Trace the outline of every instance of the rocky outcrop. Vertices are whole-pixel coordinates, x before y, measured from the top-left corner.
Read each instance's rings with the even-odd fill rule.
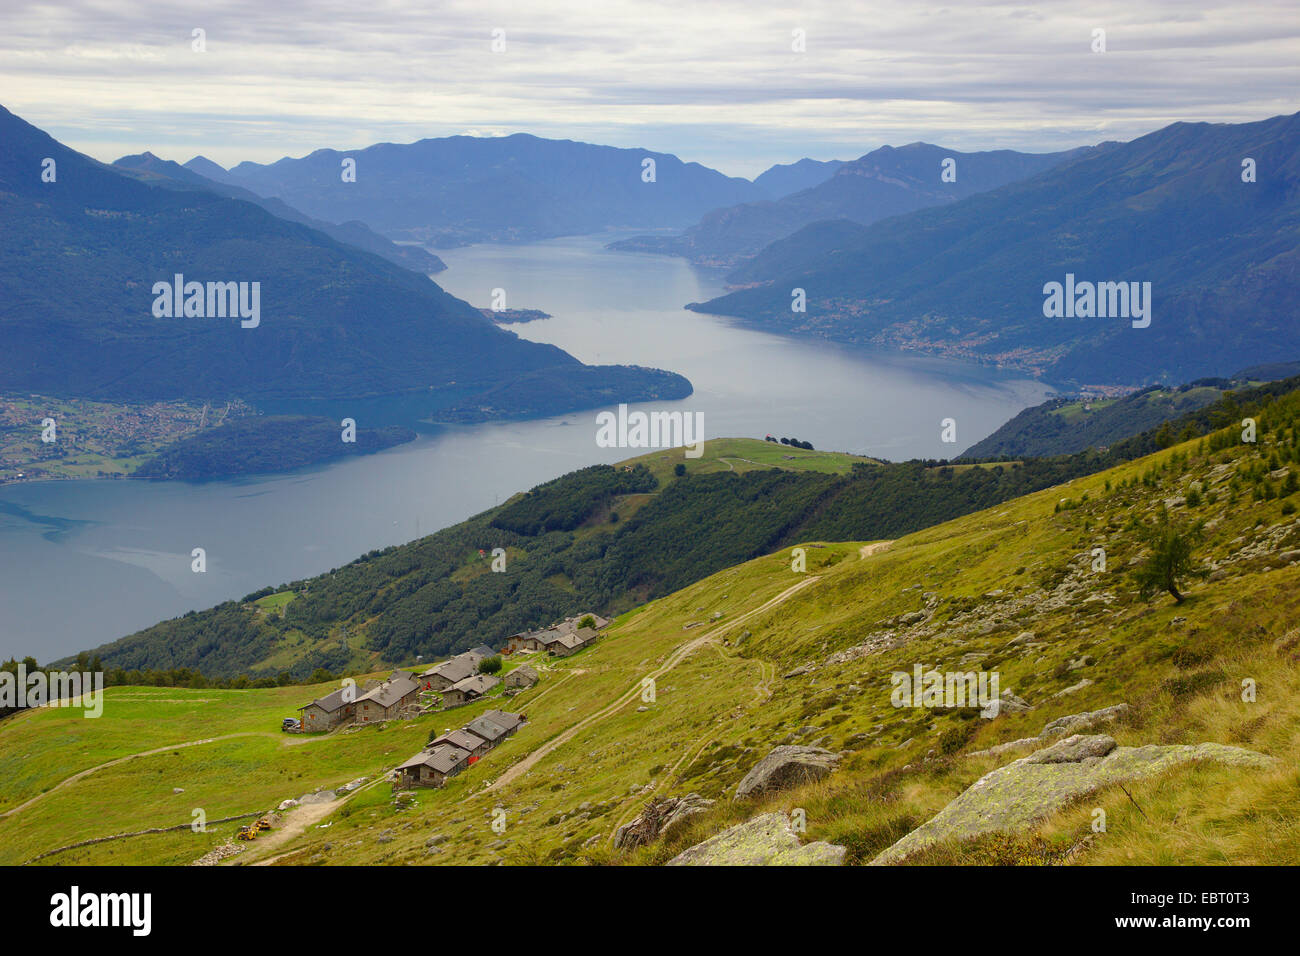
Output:
[[[780,790],[788,789],[826,776],[834,769],[839,759],[838,755],[822,748],[796,745],[782,745],[775,748],[752,768],[737,787],[735,799],[742,799]]]
[[[670,866],[692,865],[715,866],[822,866],[843,864],[846,848],[825,842],[801,844],[787,817],[780,812],[764,814],[730,828],[683,852],[668,862]]]
[[[928,821],[877,856],[872,865],[895,863],[928,846],[946,840],[964,840],[994,832],[1024,831],[1075,799],[1109,785],[1160,774],[1175,767],[1200,760],[1212,760],[1233,765],[1264,769],[1274,765],[1274,758],[1240,748],[1213,743],[1190,745],[1119,747],[1111,737],[1075,735],[985,775]]]
[[[648,844],[662,838],[666,838],[689,817],[702,812],[715,802],[695,793],[691,793],[681,797],[669,797],[652,800],[634,820],[618,828],[615,833],[613,843],[616,849],[629,849]]]
[[[1063,717],[1046,724],[1039,736],[1044,738],[1077,734],[1095,727],[1102,723],[1117,719],[1130,709],[1128,703],[1121,703],[1103,709]]]

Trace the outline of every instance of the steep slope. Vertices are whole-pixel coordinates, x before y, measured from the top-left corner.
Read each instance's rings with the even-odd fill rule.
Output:
[[[160,159],[149,152],[119,158],[112,164],[116,168],[141,173],[147,181],[155,181],[159,178],[208,190],[219,195],[251,202],[288,221],[300,223],[323,233],[340,242],[349,244],[381,256],[397,264],[424,274],[433,274],[447,269],[441,259],[418,246],[410,245],[400,246],[377,234],[359,221],[336,224],[309,218],[278,199],[265,199],[244,188],[227,184],[223,179],[212,179],[186,166]]]
[[[245,847],[229,861],[322,864],[661,863],[731,826],[771,812],[799,822],[795,839],[840,847],[851,865],[883,859],[948,864],[1297,864],[1300,810],[1294,767],[1300,756],[1300,522],[1296,510],[1300,396],[1292,393],[1263,410],[1256,443],[1243,444],[1237,427],[896,540],[868,546],[807,542],[807,571],[795,571],[789,549],[731,568],[620,617],[597,644],[566,660],[540,660],[541,682],[503,706],[528,715],[524,728],[444,787],[395,801],[383,776],[436,733],[472,719],[493,702],[363,730],[287,741],[273,730],[283,712],[330,687],[251,690],[109,688],[102,719],[85,722],[75,710],[45,708],[0,725],[2,860],[13,864],[76,842],[127,832],[138,835],[57,852],[45,862],[189,862],[230,840],[238,820],[191,832],[187,807],[204,806],[211,820],[270,809],[286,798],[366,777],[370,780],[322,805],[275,815],[281,838]],[[1202,526],[1183,601],[1139,594],[1133,572],[1148,559],[1141,530],[1159,520],[1162,507],[1179,527]],[[1005,707],[987,720],[972,706],[898,706],[894,676],[919,667],[942,674],[997,673]],[[777,744],[821,747],[838,756],[837,768],[820,780],[733,800],[741,779]],[[657,798],[693,795],[699,810],[666,837],[638,848],[615,849],[613,836]],[[1102,763],[1054,762],[1061,743],[1120,755]],[[1011,773],[1033,788],[972,787],[995,773]],[[995,826],[968,828],[972,808]],[[1038,755],[1032,779],[1018,758]],[[1097,568],[1094,548],[1106,549],[1107,565]],[[1053,786],[1072,799],[1049,800]],[[172,786],[186,790],[180,810]]]
[[[228,171],[229,180],[264,196],[280,198],[309,215],[332,221],[360,220],[385,235],[447,246],[489,240],[522,240],[594,232],[615,227],[661,228],[686,225],[713,207],[761,197],[754,184],[666,154],[640,149],[623,149],[516,134],[492,139],[463,136],[423,140],[409,144],[380,144],[357,150],[322,149],[302,158],[285,158],[267,165],[244,162]],[[350,158],[356,161],[356,182],[342,181],[342,161]],[[644,161],[654,160],[654,182],[647,182],[648,173]]]
[[[0,308],[0,379],[13,391],[114,400],[197,399],[350,399],[407,393],[432,410],[543,372],[558,383],[583,369],[576,359],[557,348],[527,342],[487,321],[478,311],[422,276],[245,202],[204,191],[154,187],[72,151],[7,111],[0,114],[0,283],[6,294]],[[582,381],[548,412],[606,403],[614,390],[625,401],[686,396],[690,383],[671,373],[620,368],[604,373],[582,372]],[[156,283],[170,284],[178,273],[188,282],[241,283],[248,316],[220,317],[157,317]],[[43,159],[56,161],[55,181],[42,181]],[[253,315],[255,282],[259,307]],[[204,295],[194,300],[206,312]]]
[[[693,308],[742,318],[756,327],[848,343],[939,352],[1035,371],[1063,383],[1140,385],[1222,375],[1280,353],[1286,358],[1300,350],[1300,328],[1293,320],[1300,277],[1297,267],[1300,212],[1300,114],[1244,124],[1175,124],[1128,143],[1097,150],[1027,180],[943,206],[860,227],[812,225],[766,250],[731,276],[736,283],[755,284]],[[1082,282],[1150,283],[1148,327],[1140,316],[1096,318],[1045,317],[1047,283],[1066,283],[1068,274]],[[792,312],[793,288],[806,289],[807,313]],[[1244,181],[1246,160],[1253,161],[1257,181]]]
[[[611,244],[611,248],[627,251],[645,251],[681,255],[703,265],[732,266],[756,254],[769,245],[817,221],[843,219],[863,225],[924,207],[949,203],[1036,174],[1061,163],[1091,152],[1092,148],[1045,154],[1029,154],[1006,150],[965,153],[925,143],[913,143],[899,148],[885,146],[837,168],[833,175],[818,184],[775,201],[756,202],[713,210],[679,237],[638,237]],[[944,181],[944,162],[953,161],[953,181]]]

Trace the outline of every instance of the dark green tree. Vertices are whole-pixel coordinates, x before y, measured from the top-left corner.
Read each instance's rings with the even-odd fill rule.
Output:
[[[1193,558],[1193,550],[1201,535],[1201,525],[1185,527],[1171,520],[1164,512],[1154,526],[1144,526],[1140,532],[1141,540],[1151,552],[1150,556],[1133,570],[1133,575],[1141,597],[1147,599],[1162,591],[1168,591],[1179,604],[1185,599],[1179,590],[1179,581],[1188,577],[1199,576],[1202,572]]]

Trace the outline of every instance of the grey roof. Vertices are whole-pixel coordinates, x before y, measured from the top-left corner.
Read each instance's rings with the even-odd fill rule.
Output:
[[[402,673],[397,677],[391,679],[357,698],[357,702],[368,701],[376,703],[382,707],[387,708],[397,703],[403,698],[417,690],[419,685],[408,675]]]
[[[496,652],[491,648],[484,644],[482,644],[471,649],[468,653],[480,654],[483,657],[489,657],[494,656]]]
[[[432,742],[432,746],[443,744],[449,744],[471,752],[480,747],[486,739],[465,728],[461,728],[443,735]]]
[[[500,683],[500,679],[494,676],[485,674],[477,674],[455,683],[450,689],[459,692],[480,695],[485,693]]]
[[[506,735],[507,728],[487,718],[485,713],[466,725],[464,729],[468,730],[490,742],[496,742]]]
[[[435,674],[455,683],[473,675],[477,669],[477,662],[460,657],[456,657],[436,666],[425,672],[420,676],[425,677]]]
[[[470,755],[468,750],[449,744],[442,744],[428,751],[422,751],[399,766],[399,770],[425,765],[440,773],[449,773],[466,760]]]
[[[301,712],[314,704],[326,712],[331,713],[354,701],[351,700],[343,700],[346,691],[356,692],[354,687],[348,686],[339,689],[321,698],[314,700],[308,704],[298,708]]]
[[[509,732],[518,728],[524,721],[522,715],[514,713],[505,712],[500,710],[493,709],[484,712],[479,719],[489,721],[498,726],[505,732]]]
[[[563,639],[566,633],[554,628],[552,628],[538,633],[537,637],[544,647]]]

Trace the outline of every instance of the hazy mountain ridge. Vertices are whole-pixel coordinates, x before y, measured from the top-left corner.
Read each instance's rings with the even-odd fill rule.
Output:
[[[0,116],[0,214],[7,225],[0,239],[0,282],[7,294],[0,313],[0,375],[10,390],[126,401],[227,398],[262,399],[352,399],[402,394],[426,396],[431,409],[499,389],[517,379],[551,378],[560,397],[544,411],[553,414],[601,404],[615,391],[622,402],[663,394],[689,395],[690,383],[673,373],[584,366],[559,348],[518,339],[422,275],[247,202],[203,190],[151,184],[71,150],[6,110]],[[154,282],[171,282],[177,273],[192,282],[245,282],[250,300],[256,282],[260,305],[255,327],[241,327],[241,318],[155,318]],[[56,180],[42,182],[42,160],[56,160]]]
[[[731,274],[733,282],[754,285],[692,308],[741,318],[757,327],[793,334],[809,334],[843,343],[928,351],[1024,369],[1062,383],[1139,385],[1221,375],[1274,354],[1300,352],[1300,328],[1293,320],[1300,280],[1300,118],[1299,114],[1243,124],[1178,123],[1132,141],[1085,154],[1031,178],[953,203],[866,225],[816,223],[772,246]],[[1044,318],[1044,284],[1064,281],[1069,273],[1084,281],[1150,282],[1154,301],[1151,327],[1134,329],[1127,320]],[[806,289],[807,313],[791,311],[791,289]],[[1243,182],[1245,159],[1256,162],[1258,182]]]
[[[228,180],[263,196],[280,198],[311,216],[334,221],[359,220],[387,236],[445,246],[486,241],[521,241],[599,232],[613,228],[659,228],[684,226],[714,207],[763,197],[763,191],[752,183],[664,153],[555,140],[519,133],[503,137],[458,136],[426,139],[408,144],[385,143],[354,150],[321,149],[301,158],[285,158],[270,164],[243,162],[228,171]],[[356,182],[344,182],[341,173],[344,159],[356,160]],[[654,182],[645,182],[647,160],[654,160]]]
[[[223,196],[251,202],[288,221],[304,224],[337,240],[377,254],[397,264],[424,274],[432,274],[446,270],[446,264],[438,257],[416,245],[399,245],[379,235],[359,221],[336,224],[314,219],[304,215],[279,199],[265,199],[246,189],[210,178],[195,170],[174,162],[160,159],[149,152],[121,157],[113,163],[113,167],[144,174],[146,181],[154,182],[159,177],[211,191]]]
[[[1091,147],[1046,154],[1033,154],[1003,150],[966,153],[920,142],[900,147],[883,146],[851,162],[839,164],[834,173],[817,184],[773,201],[760,201],[713,210],[679,236],[639,236],[611,244],[611,249],[681,255],[700,265],[734,266],[805,226],[825,220],[845,219],[862,225],[929,206],[947,203],[1030,176],[1099,148]],[[944,161],[953,160],[954,182],[943,181]]]

